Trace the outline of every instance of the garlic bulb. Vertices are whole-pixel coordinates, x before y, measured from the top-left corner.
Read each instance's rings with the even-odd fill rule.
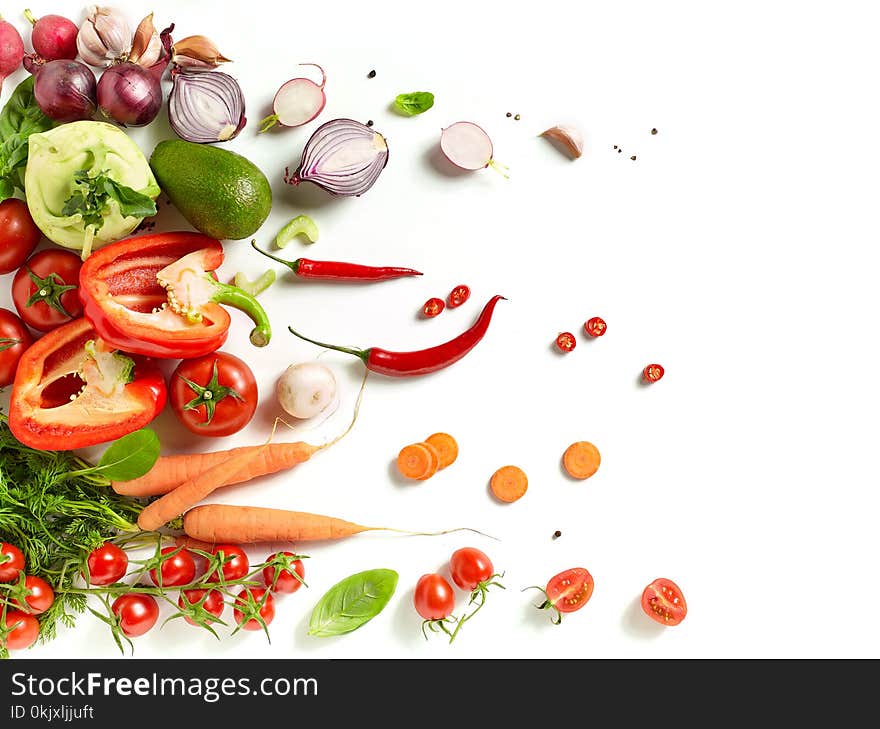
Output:
[[[115,61],[129,53],[132,36],[130,27],[123,13],[116,8],[108,7],[90,6],[87,10],[87,16],[80,28],[77,38],[77,48],[82,59],[89,65],[102,68],[110,66]]]

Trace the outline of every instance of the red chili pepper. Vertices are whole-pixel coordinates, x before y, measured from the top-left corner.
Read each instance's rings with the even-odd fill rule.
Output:
[[[472,327],[450,341],[428,349],[405,352],[396,352],[374,347],[363,349],[350,348],[323,343],[301,335],[290,326],[289,330],[297,337],[321,347],[343,352],[359,357],[370,371],[389,376],[403,377],[427,374],[444,368],[461,359],[481,341],[488,328],[497,302],[505,297],[496,294],[484,307],[481,313]]]
[[[665,370],[660,364],[648,364],[643,371],[643,376],[646,382],[653,383],[659,381],[664,376]]]
[[[163,375],[150,360],[121,354],[101,340],[92,325],[83,317],[47,333],[26,351],[19,362],[9,407],[9,426],[14,436],[24,445],[43,450],[70,450],[112,441],[146,425],[158,415],[166,402],[166,389]]]
[[[261,249],[252,241],[251,246],[262,254],[290,268],[296,276],[306,279],[346,282],[369,282],[386,280],[409,276],[419,276],[424,274],[413,269],[397,267],[381,267],[334,261],[318,261],[305,258],[301,258],[291,261],[279,258]]]
[[[605,335],[607,328],[607,324],[601,317],[591,317],[584,325],[585,332],[592,337],[599,337]]]
[[[455,308],[460,306],[466,302],[470,298],[471,292],[468,286],[464,285],[457,285],[450,293],[447,298],[447,303],[450,308]]]
[[[423,306],[422,311],[424,316],[428,318],[433,318],[440,314],[445,309],[445,302],[439,298],[435,297],[428,300]]]
[[[556,346],[563,352],[571,352],[576,346],[576,341],[574,335],[568,332],[564,332],[559,334],[556,340]]]

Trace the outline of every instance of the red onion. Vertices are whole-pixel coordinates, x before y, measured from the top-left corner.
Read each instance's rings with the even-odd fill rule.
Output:
[[[345,196],[359,196],[371,188],[388,162],[388,148],[385,138],[368,126],[350,119],[333,119],[319,127],[306,144],[299,167],[292,176],[286,175],[285,182],[296,185],[303,181],[314,183],[334,195]]]
[[[160,81],[150,70],[128,61],[109,67],[103,72],[97,85],[97,99],[99,107],[106,116],[125,126],[143,126],[153,121],[161,107],[163,98]]]
[[[209,143],[229,140],[237,136],[246,123],[244,97],[238,82],[228,74],[217,71],[201,71],[174,69],[171,74],[174,82],[169,99],[168,109],[170,125],[176,134],[184,140],[197,143]]]
[[[92,119],[96,109],[96,82],[94,74],[87,66],[77,61],[60,59],[48,62],[37,68],[34,83],[34,94],[36,102],[44,114],[50,118],[60,122],[67,122]]]

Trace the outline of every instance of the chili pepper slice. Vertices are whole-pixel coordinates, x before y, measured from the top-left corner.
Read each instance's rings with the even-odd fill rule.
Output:
[[[91,321],[101,338],[113,346],[127,352],[164,358],[194,358],[216,351],[226,340],[231,319],[221,304],[240,309],[256,323],[249,338],[255,346],[266,346],[271,336],[271,329],[266,312],[253,296],[239,288],[218,281],[211,274],[223,261],[223,248],[219,241],[196,233],[173,232],[131,238],[103,247],[88,258],[80,271],[80,296],[86,317]]]
[[[400,377],[423,375],[440,370],[460,360],[478,344],[484,336],[490,323],[497,302],[506,298],[497,294],[487,302],[478,318],[470,328],[452,340],[428,349],[405,352],[396,352],[374,347],[363,349],[345,347],[323,343],[306,337],[289,327],[290,332],[299,338],[321,347],[343,352],[359,357],[370,371],[389,376]]]
[[[576,346],[576,341],[574,335],[568,332],[563,332],[558,335],[555,342],[558,349],[563,352],[571,352]]]
[[[369,282],[386,280],[410,276],[422,276],[422,272],[408,268],[382,266],[382,267],[332,261],[320,261],[304,258],[299,258],[291,261],[280,258],[258,247],[254,240],[251,244],[256,251],[290,268],[297,277],[305,279],[324,280],[344,282]]]
[[[51,331],[26,350],[18,365],[9,406],[9,426],[14,436],[25,445],[42,450],[67,450],[90,446],[114,440],[146,425],[158,415],[166,402],[166,388],[162,374],[151,360],[121,354],[101,339],[87,319],[81,318]]]
[[[450,308],[455,308],[461,306],[470,298],[471,292],[468,286],[464,285],[457,285],[450,293],[447,298],[447,303]]]
[[[439,298],[435,297],[430,299],[423,305],[422,310],[423,315],[428,318],[432,318],[437,316],[445,309],[445,302]]]
[[[584,325],[585,332],[591,337],[599,337],[605,334],[607,330],[607,324],[601,317],[591,317]]]
[[[643,376],[646,382],[653,383],[659,381],[664,376],[665,370],[660,364],[648,364],[643,371]]]

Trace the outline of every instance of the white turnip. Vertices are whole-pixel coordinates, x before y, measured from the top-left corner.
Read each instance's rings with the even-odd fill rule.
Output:
[[[316,362],[307,362],[289,366],[277,381],[276,392],[279,403],[284,411],[295,418],[306,419],[317,416],[336,402],[337,388],[335,377],[330,369]]]

